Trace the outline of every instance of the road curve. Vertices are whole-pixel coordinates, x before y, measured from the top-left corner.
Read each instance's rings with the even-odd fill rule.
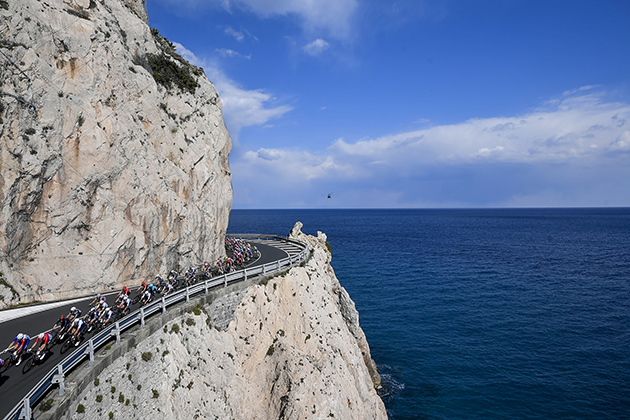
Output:
[[[0,418],[4,418],[50,370],[70,354],[72,349],[64,354],[60,354],[61,346],[57,345],[53,347],[51,352],[43,364],[34,366],[29,372],[23,373],[22,369],[25,364],[25,359],[20,366],[13,366],[0,376]],[[71,300],[66,304],[10,320],[0,323],[0,351],[5,349],[19,332],[25,333],[32,337],[32,342],[39,333],[50,329],[62,314],[67,314],[72,306],[76,306],[85,314],[89,309],[89,304],[93,300],[89,297],[82,301]],[[247,265],[247,268],[268,264],[298,253],[300,249],[295,245],[289,243],[260,239],[246,240],[259,249],[261,256],[253,262]],[[109,293],[103,293],[107,298],[108,303],[113,304],[114,297],[119,291],[114,291]],[[132,306],[131,313],[141,305],[137,304]],[[127,285],[133,291],[137,285]],[[9,354],[3,353],[0,357],[5,359]],[[86,334],[86,338],[90,338],[91,334]]]

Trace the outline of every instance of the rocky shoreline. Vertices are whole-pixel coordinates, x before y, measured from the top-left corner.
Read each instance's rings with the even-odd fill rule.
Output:
[[[233,292],[177,316],[114,360],[75,397],[61,419],[119,418],[192,419],[302,419],[306,418],[387,419],[386,409],[375,389],[380,380],[363,333],[358,323],[358,314],[352,301],[337,279],[330,264],[331,255],[326,247],[326,236],[319,232],[317,237],[302,234],[298,223],[290,235],[311,245],[312,255],[304,266],[294,267],[284,275],[260,281],[243,290]],[[38,418],[52,418],[40,413]]]

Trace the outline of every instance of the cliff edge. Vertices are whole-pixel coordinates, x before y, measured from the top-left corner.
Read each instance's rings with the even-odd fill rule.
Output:
[[[156,273],[212,259],[223,253],[223,241],[232,201],[231,176],[228,161],[231,142],[225,126],[218,94],[201,69],[189,64],[175,52],[172,44],[149,27],[143,0],[0,0],[0,206],[0,309],[16,303],[67,298],[117,288],[133,279],[153,277]]]
[[[295,237],[311,244],[312,254],[305,266],[294,267],[284,275],[263,281],[239,292],[232,292],[171,321],[107,367],[72,403],[63,418],[78,419],[106,418],[110,412],[114,418],[201,419],[387,419],[385,407],[375,390],[376,371],[370,372],[373,366],[365,337],[358,324],[358,314],[345,290],[341,287],[329,263],[331,256],[325,245],[326,236],[320,233],[315,237],[302,234],[298,224],[292,231]]]

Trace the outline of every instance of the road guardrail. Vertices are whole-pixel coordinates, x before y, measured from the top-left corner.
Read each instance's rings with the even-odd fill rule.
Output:
[[[307,244],[293,239],[276,235],[245,234],[241,235],[227,235],[234,238],[251,239],[274,240],[280,242],[289,242],[303,249],[298,254],[266,264],[229,273],[197,283],[173,293],[138,309],[97,333],[89,340],[85,342],[48,372],[6,416],[3,420],[30,420],[32,416],[32,408],[39,400],[47,392],[55,385],[59,385],[59,392],[62,396],[65,390],[64,381],[67,374],[87,359],[89,364],[93,365],[95,352],[115,337],[116,343],[120,342],[120,334],[138,324],[143,328],[146,318],[158,312],[164,313],[168,307],[183,301],[188,302],[192,296],[221,286],[226,287],[231,283],[242,281],[258,275],[272,275],[289,268],[306,260],[309,254],[309,248]]]

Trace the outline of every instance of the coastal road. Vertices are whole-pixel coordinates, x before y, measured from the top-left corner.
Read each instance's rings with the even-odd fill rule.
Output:
[[[57,345],[53,347],[51,352],[41,365],[35,365],[28,373],[23,373],[26,357],[19,366],[13,366],[0,376],[0,419],[4,418],[9,411],[39,382],[44,375],[71,353],[72,349],[64,354],[60,354],[61,346]],[[0,351],[6,349],[19,332],[25,333],[32,337],[32,342],[39,333],[49,330],[62,314],[67,314],[72,306],[76,306],[85,314],[89,309],[89,305],[94,296],[91,296],[80,302],[74,300],[66,305],[56,307],[0,323]],[[298,253],[302,250],[295,245],[289,243],[267,240],[257,239],[248,241],[259,249],[261,256],[246,267],[254,267],[274,262]],[[107,301],[111,306],[119,290],[108,293],[103,293],[107,297]],[[134,297],[135,288],[139,285],[128,285]],[[136,309],[141,305],[137,304],[132,306],[132,311]],[[3,353],[0,357],[5,359],[9,354]],[[89,339],[92,334],[88,333],[85,338]]]

